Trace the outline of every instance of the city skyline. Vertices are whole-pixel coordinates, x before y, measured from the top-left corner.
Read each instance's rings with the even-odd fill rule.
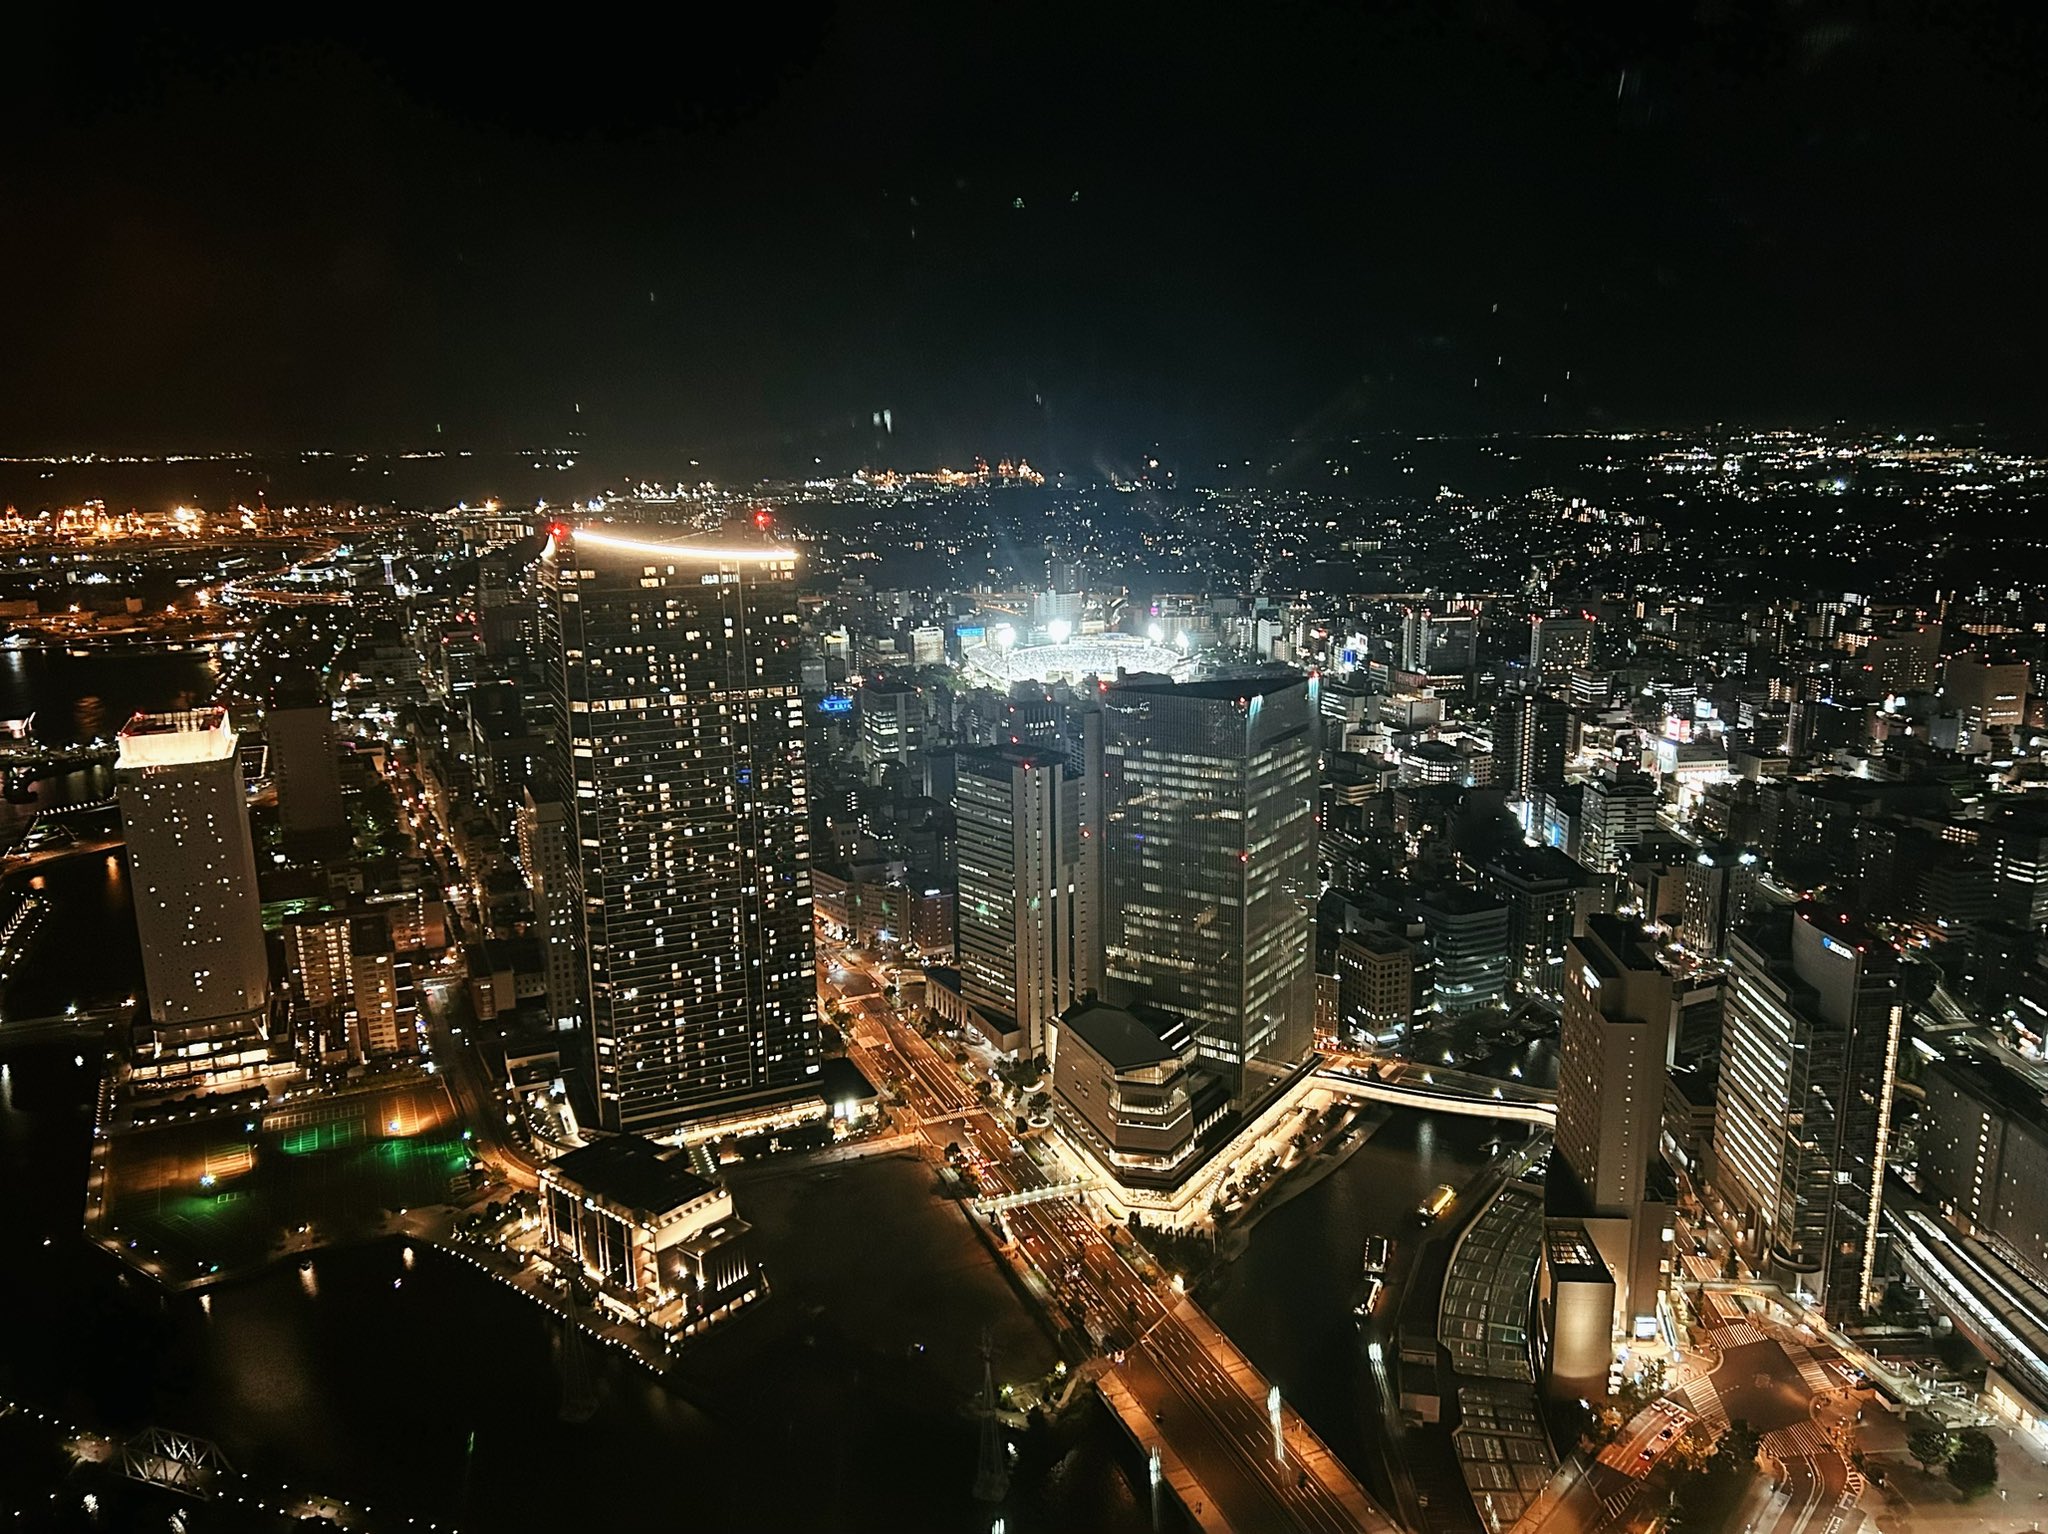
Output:
[[[0,1525],[52,1531],[1003,1534],[2029,1534],[2048,1504],[2048,393],[2036,163],[2048,157],[2048,20],[2018,7],[1423,5],[949,10],[800,4],[684,17],[676,42],[579,17],[393,32],[349,15],[239,23],[38,13],[11,30],[0,165],[0,1174]]]

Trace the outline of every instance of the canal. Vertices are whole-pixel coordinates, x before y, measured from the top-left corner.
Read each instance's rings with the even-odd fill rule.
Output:
[[[1417,1208],[1441,1184],[1464,1191],[1503,1147],[1522,1144],[1528,1129],[1516,1123],[1385,1108],[1379,1128],[1337,1170],[1265,1215],[1250,1232],[1248,1249],[1204,1286],[1199,1297],[1223,1327],[1384,1506],[1394,1507],[1392,1457],[1403,1452],[1389,1432],[1387,1408],[1367,1351],[1373,1340],[1395,1354],[1393,1314],[1428,1232],[1418,1221]],[[1378,1315],[1363,1323],[1352,1313],[1361,1291],[1363,1249],[1368,1236],[1386,1236],[1393,1242],[1389,1298]],[[1426,1444],[1409,1440],[1408,1471],[1449,1507],[1463,1491],[1444,1470],[1449,1440],[1433,1429]]]

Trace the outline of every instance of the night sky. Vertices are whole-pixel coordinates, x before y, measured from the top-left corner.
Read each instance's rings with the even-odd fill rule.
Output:
[[[758,453],[764,469],[816,454],[910,465],[1013,451],[1072,465],[1120,460],[1147,446],[1226,457],[1287,437],[1772,420],[2032,426],[2048,401],[2042,264],[2048,133],[2048,18],[2038,6],[1675,5],[989,6],[796,8],[713,24],[678,6],[638,26],[577,33],[574,8],[469,12],[459,36],[423,11],[418,36],[120,33],[111,24],[11,38],[0,88],[0,450],[585,445]],[[895,439],[877,445],[871,417],[887,408]]]

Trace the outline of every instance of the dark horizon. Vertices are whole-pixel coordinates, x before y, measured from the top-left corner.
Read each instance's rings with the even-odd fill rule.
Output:
[[[993,445],[1071,470],[1147,449],[1231,458],[1264,441],[1410,431],[1642,429],[1710,420],[1981,420],[2018,430],[2043,417],[2044,302],[2030,261],[2048,217],[2006,169],[2048,159],[2048,25],[2030,14],[1701,7],[1684,17],[1481,4],[1377,14],[1039,11],[998,38],[948,31],[914,9],[873,14],[820,5],[692,33],[677,51],[618,36],[385,40],[358,33],[44,35],[0,109],[16,150],[0,173],[11,362],[0,387],[5,452],[593,445],[771,454],[869,436],[899,461],[958,462]]]

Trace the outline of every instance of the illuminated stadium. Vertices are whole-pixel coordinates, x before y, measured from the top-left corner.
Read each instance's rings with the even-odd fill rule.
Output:
[[[1122,633],[1105,633],[1038,644],[1015,643],[1015,631],[1006,627],[992,631],[989,641],[967,647],[962,653],[966,668],[991,684],[1003,687],[1015,682],[1074,681],[1089,675],[1113,680],[1120,670],[1136,673],[1158,673],[1184,679],[1193,668],[1186,651],[1174,645]]]

